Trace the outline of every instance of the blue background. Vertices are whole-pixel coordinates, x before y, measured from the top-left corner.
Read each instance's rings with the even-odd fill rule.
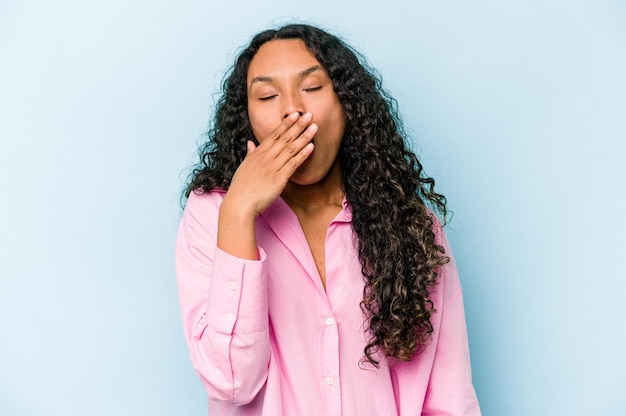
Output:
[[[363,53],[384,76],[385,85],[398,100],[402,115],[429,174],[433,175],[455,214],[449,230],[464,288],[475,384],[485,415],[626,415],[626,331],[624,254],[626,163],[626,4],[622,1],[342,1],[204,2],[195,0],[159,1],[0,0],[0,415],[206,415],[206,396],[189,363],[181,329],[173,265],[173,245],[180,212],[179,192],[211,113],[211,107],[223,73],[252,34],[269,26],[296,20],[316,23],[343,37]]]

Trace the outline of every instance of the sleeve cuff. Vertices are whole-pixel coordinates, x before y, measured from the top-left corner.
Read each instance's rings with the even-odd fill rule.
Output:
[[[237,333],[251,333],[265,331],[268,327],[268,315],[267,282],[264,265],[267,254],[259,247],[259,260],[246,260],[235,257],[217,248],[215,252],[215,259],[213,272],[211,279],[207,311],[207,324],[217,331],[228,334]]]

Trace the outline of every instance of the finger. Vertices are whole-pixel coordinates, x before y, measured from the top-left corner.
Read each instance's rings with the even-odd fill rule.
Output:
[[[290,114],[286,117],[283,120],[277,128],[271,132],[269,137],[262,142],[268,144],[265,146],[271,146],[283,136],[287,132],[289,128],[293,126],[298,119],[300,118],[300,114],[297,112]]]
[[[312,152],[314,148],[314,143],[309,142],[293,157],[289,159],[281,169],[281,173],[284,173],[287,177],[287,179],[291,177],[295,172],[307,159]]]
[[[272,155],[277,156],[290,143],[299,137],[306,128],[311,124],[313,116],[311,113],[307,112],[301,116],[297,113],[293,113],[287,117],[287,122],[283,121],[279,127],[271,133],[271,140],[265,140],[264,143],[269,142],[266,148]]]
[[[312,113],[308,112],[297,119],[297,120],[281,137],[283,142],[288,143],[298,138],[305,130],[311,124],[313,117]]]
[[[313,123],[304,130],[296,139],[289,143],[287,143],[282,152],[278,154],[276,159],[281,166],[288,163],[290,159],[296,157],[311,141],[317,132],[318,128],[317,124]]]
[[[292,157],[304,147],[311,139],[316,130],[307,132],[307,129],[312,126],[311,122],[313,117],[311,113],[306,113],[300,116],[294,124],[290,127],[279,137],[272,141],[271,145],[268,145],[265,149],[269,157],[280,160],[280,167],[284,164],[289,157]]]

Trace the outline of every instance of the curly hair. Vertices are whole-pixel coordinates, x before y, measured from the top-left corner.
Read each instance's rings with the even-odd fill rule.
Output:
[[[433,329],[430,318],[434,311],[429,292],[437,282],[438,270],[449,261],[434,233],[435,220],[433,210],[438,211],[446,221],[446,198],[434,191],[435,180],[424,174],[422,164],[406,145],[404,131],[398,114],[396,101],[383,89],[381,77],[367,65],[360,55],[338,38],[316,27],[299,24],[258,33],[240,54],[222,85],[223,92],[216,105],[215,117],[208,133],[209,139],[199,150],[201,161],[191,174],[185,197],[192,192],[207,192],[216,188],[227,189],[236,170],[246,155],[246,141],[254,139],[248,115],[246,79],[250,63],[260,47],[268,41],[286,39],[301,39],[312,54],[328,73],[345,114],[346,126],[339,157],[345,195],[352,212],[352,227],[358,239],[358,254],[365,282],[361,307],[365,316],[369,339],[364,351],[364,360],[378,367],[378,352],[406,361],[422,351],[430,340]]]

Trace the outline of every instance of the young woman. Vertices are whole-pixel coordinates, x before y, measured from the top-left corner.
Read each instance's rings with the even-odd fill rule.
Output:
[[[209,394],[209,415],[355,415],[480,415],[472,383],[461,290],[452,255],[433,208],[446,217],[445,198],[434,191],[434,180],[424,175],[419,160],[407,148],[392,99],[385,94],[378,79],[360,62],[356,54],[338,38],[310,25],[291,25],[257,34],[239,56],[225,82],[207,144],[201,150],[201,163],[193,174],[185,194],[187,200],[177,241],[176,263],[184,330],[194,366]]]

